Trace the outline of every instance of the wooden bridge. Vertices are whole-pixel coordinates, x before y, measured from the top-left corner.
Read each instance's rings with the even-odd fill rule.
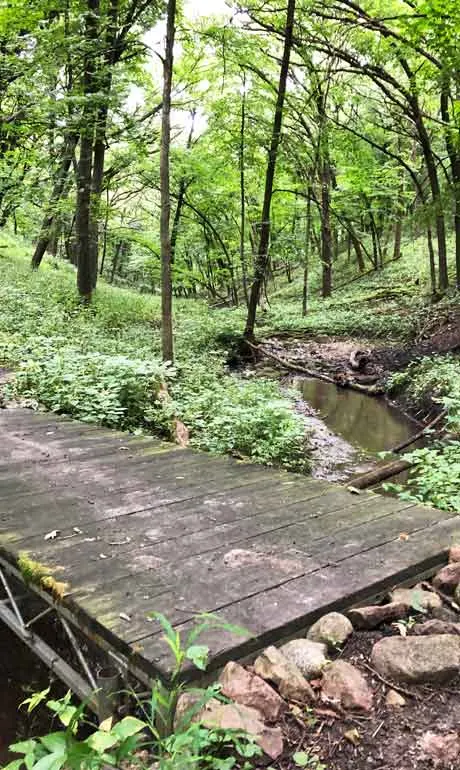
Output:
[[[200,612],[215,613],[221,620],[248,629],[243,636],[220,629],[208,630],[205,641],[210,647],[210,669],[216,669],[228,659],[245,657],[263,646],[303,630],[325,611],[345,608],[375,596],[395,584],[434,570],[445,558],[445,549],[460,536],[460,517],[367,492],[358,495],[330,483],[180,448],[151,438],[142,438],[69,421],[49,414],[0,409],[0,575],[6,592],[0,606],[0,616],[41,656],[79,691],[95,683],[82,654],[82,638],[145,681],[159,675],[168,680],[173,665],[157,621],[148,616],[153,611],[162,612],[179,631],[187,632]],[[27,618],[15,593],[23,582],[44,604],[38,615],[57,610],[68,630],[81,676],[70,663],[53,656],[53,641],[42,642],[35,632],[35,618]]]

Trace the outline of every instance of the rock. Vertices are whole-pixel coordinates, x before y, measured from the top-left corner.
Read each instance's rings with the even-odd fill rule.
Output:
[[[286,643],[280,648],[280,652],[292,663],[297,667],[306,679],[314,679],[321,676],[322,670],[328,661],[327,656],[327,645],[306,639],[296,639]]]
[[[346,661],[338,660],[328,665],[323,672],[322,687],[322,700],[332,705],[338,706],[344,710],[358,710],[368,712],[372,709],[373,703],[373,693],[363,676],[358,669]]]
[[[388,637],[381,640],[374,645],[371,657],[371,664],[379,674],[396,682],[421,683],[425,682],[440,683],[454,677],[458,674],[460,665],[460,637],[450,634],[439,635],[399,637]]]
[[[386,695],[385,700],[387,707],[392,708],[400,708],[406,705],[406,701],[403,696],[391,688]]]
[[[457,623],[459,619],[459,615],[452,609],[444,605],[442,607],[435,609],[431,613],[434,618],[446,622],[453,623]]]
[[[423,589],[419,584],[412,588],[398,588],[391,592],[390,596],[392,603],[401,603],[406,605],[408,611],[432,611],[441,608],[443,605],[441,598],[433,592]]]
[[[454,594],[455,602],[456,600],[457,604],[460,604],[460,583],[456,588]]]
[[[313,690],[298,668],[291,662],[274,646],[269,646],[256,660],[254,666],[255,674],[275,684],[278,688],[280,693],[284,698],[302,703],[312,703],[315,699],[315,695]]]
[[[272,722],[277,720],[282,712],[286,707],[286,703],[270,685],[260,677],[248,671],[239,664],[234,662],[229,662],[223,670],[219,678],[222,694],[234,702],[257,709],[265,720]]]
[[[280,727],[267,727],[261,719],[261,715],[256,709],[239,704],[226,704],[218,703],[217,705],[213,704],[211,708],[207,708],[201,716],[199,721],[207,728],[218,728],[226,730],[241,730],[248,733],[262,749],[267,756],[274,760],[278,758],[283,752],[283,735]]]
[[[418,636],[422,636],[436,634],[451,634],[460,636],[460,623],[457,623],[435,619],[432,619],[416,625],[414,628],[413,633]]]
[[[220,704],[219,700],[212,698],[203,705],[200,705],[205,697],[205,691],[195,690],[192,692],[185,692],[180,695],[177,702],[174,719],[174,729],[176,730],[179,726],[183,727],[187,727],[189,723],[199,720],[206,709]]]
[[[429,731],[422,736],[419,744],[424,758],[430,759],[435,767],[443,768],[452,768],[458,766],[460,759],[460,737],[458,733],[438,734]]]
[[[334,650],[339,646],[342,646],[353,632],[353,627],[349,619],[345,616],[336,612],[332,612],[320,618],[308,631],[307,636],[309,640],[321,643],[326,644],[329,649]]]
[[[453,563],[460,562],[460,544],[455,544],[450,548],[449,553],[449,557],[448,559],[449,563]]]
[[[407,604],[402,602],[393,602],[385,605],[374,605],[366,607],[353,609],[348,612],[348,616],[355,629],[373,629],[383,623],[396,621],[406,616],[408,611]]]
[[[209,728],[235,729],[246,731],[272,760],[277,759],[283,751],[283,740],[281,728],[267,727],[263,722],[261,713],[257,709],[239,704],[225,704],[214,698],[210,699],[203,707],[198,707],[202,696],[196,691],[192,693],[186,692],[180,695],[176,708],[174,723],[175,730],[190,710],[190,721],[200,723]]]
[[[460,583],[460,562],[452,562],[440,570],[434,578],[433,581],[433,586],[440,589],[453,593],[455,589]]]

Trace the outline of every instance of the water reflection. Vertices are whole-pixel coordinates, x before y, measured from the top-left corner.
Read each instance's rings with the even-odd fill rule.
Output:
[[[292,384],[302,392],[302,398],[317,411],[329,429],[357,448],[371,454],[389,449],[410,437],[417,429],[417,423],[409,418],[383,399],[375,398],[316,379],[306,379],[296,378]]]

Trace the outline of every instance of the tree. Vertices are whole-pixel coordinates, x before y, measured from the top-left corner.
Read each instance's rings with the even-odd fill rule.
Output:
[[[284,44],[271,140],[266,171],[264,199],[260,227],[260,235],[257,255],[256,257],[253,282],[251,287],[246,324],[244,333],[245,339],[251,343],[254,339],[254,330],[258,305],[264,280],[266,276],[269,262],[270,224],[271,207],[278,151],[281,139],[282,121],[293,36],[295,13],[295,0],[288,0],[284,38]]]
[[[160,222],[162,281],[162,348],[163,360],[172,362],[174,358],[174,348],[172,310],[172,255],[170,225],[171,213],[170,174],[171,109],[171,98],[174,56],[174,48],[176,13],[176,0],[168,0],[167,15],[165,53],[163,63],[163,95],[160,170],[161,211]]]

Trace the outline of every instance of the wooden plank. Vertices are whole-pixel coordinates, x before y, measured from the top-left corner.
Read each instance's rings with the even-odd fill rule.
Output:
[[[99,548],[110,549],[111,541],[130,541],[124,550],[136,550],[166,540],[180,538],[193,533],[215,530],[220,526],[242,521],[249,517],[254,520],[264,519],[278,521],[297,521],[305,516],[305,504],[325,493],[329,486],[322,482],[315,482],[292,485],[276,478],[218,493],[202,495],[189,500],[186,506],[181,502],[131,513],[125,508],[120,512],[101,521],[91,522],[84,526],[81,535],[74,535],[72,517],[61,532],[61,537],[51,543],[45,544],[41,536],[32,536],[26,531],[16,547],[38,552],[45,560],[54,553],[60,561],[69,549],[80,551],[89,538],[95,538],[100,544]],[[107,496],[107,505],[113,509],[114,498]],[[343,500],[335,500],[336,507],[341,507]],[[347,499],[356,503],[356,498],[349,494]],[[268,492],[269,498],[267,503],[265,496]]]
[[[61,491],[51,516],[49,505],[44,506],[44,502],[50,503],[51,498],[42,499],[33,506],[27,495],[12,501],[0,511],[0,540],[5,546],[23,538],[26,531],[29,535],[43,533],[66,526],[71,518],[74,526],[80,526],[86,522],[107,518],[113,515],[114,509],[108,509],[103,504],[97,507],[98,496],[92,488],[88,497],[78,500],[78,490],[70,497],[64,497]],[[124,498],[131,507],[131,511],[153,508],[189,500],[206,494],[210,494],[241,487],[265,479],[265,472],[257,466],[242,466],[237,472],[229,470],[214,474],[207,480],[202,479],[203,474],[190,474],[191,482],[180,479],[173,479],[159,483],[155,479],[141,488],[139,478],[132,479],[124,488]],[[109,485],[105,490],[99,489],[99,494],[104,494],[117,491],[116,486],[111,489]],[[74,503],[72,510],[64,506],[67,500]]]
[[[363,602],[390,587],[437,566],[445,560],[446,548],[460,537],[460,517],[456,516],[423,529],[407,540],[394,540],[344,560],[337,566],[329,566],[281,586],[248,598],[217,611],[216,615],[221,621],[238,624],[248,629],[246,636],[238,637],[229,632],[211,630],[204,635],[202,642],[211,646],[211,670],[222,666],[227,660],[245,656],[307,627],[325,612],[344,609],[359,602]],[[142,640],[137,662],[147,670],[154,666],[167,676],[172,664],[160,633]],[[184,636],[193,626],[193,622],[189,621],[178,628]],[[193,673],[190,668],[187,673],[190,677]]]
[[[214,476],[221,472],[236,473],[239,468],[250,467],[254,470],[257,466],[249,464],[239,464],[228,458],[211,458],[207,455],[193,452],[189,450],[172,448],[170,452],[156,452],[154,446],[151,452],[149,448],[141,448],[130,456],[121,451],[116,457],[103,455],[99,463],[93,458],[83,460],[82,465],[77,461],[60,467],[57,474],[52,465],[42,466],[31,475],[17,474],[7,479],[0,479],[0,498],[12,497],[17,498],[22,494],[35,494],[56,490],[60,487],[73,488],[90,485],[97,491],[100,487],[122,488],[128,485],[124,482],[128,480],[130,486],[153,479],[183,472],[185,476],[193,470],[193,474],[208,474]]]
[[[185,557],[171,549],[169,560],[166,552],[163,556],[151,549],[141,551],[138,567],[147,566],[153,579],[159,577],[170,587],[174,601],[170,620],[175,621],[175,610],[178,606],[182,615],[187,605],[192,616],[201,612],[212,612],[257,592],[266,590],[276,583],[280,585],[309,572],[326,566],[331,561],[328,538],[321,537],[321,522],[313,521],[308,526],[313,546],[308,554],[294,547],[257,548],[257,538],[252,540],[252,546],[247,549],[232,549],[228,542],[221,548]],[[432,521],[431,509],[407,509],[388,515],[378,522],[370,522],[355,527],[357,541],[362,540],[365,549],[392,539],[404,524],[410,532],[415,533]],[[135,600],[131,608],[133,619],[128,629],[116,620],[117,634],[130,634],[128,642],[140,642],[150,630],[145,619],[145,603],[142,599],[139,608]],[[134,575],[128,571],[122,580],[110,583],[110,593],[113,603],[132,584]],[[105,559],[100,566],[101,574],[88,577],[92,592],[104,595],[108,592],[101,583],[107,564]],[[346,541],[340,551],[335,554],[336,560],[345,559],[364,548],[357,544],[353,552]],[[135,582],[140,581],[148,586],[149,572],[144,572],[135,576]],[[122,557],[116,556],[114,565],[110,565],[107,574],[111,577]],[[97,618],[102,625],[108,625],[108,618]],[[91,607],[90,613],[97,617],[97,607]],[[80,596],[80,591],[75,585],[75,589]]]

